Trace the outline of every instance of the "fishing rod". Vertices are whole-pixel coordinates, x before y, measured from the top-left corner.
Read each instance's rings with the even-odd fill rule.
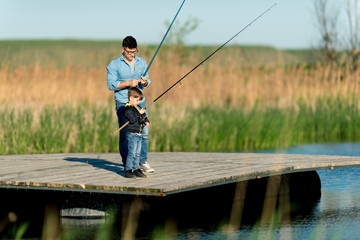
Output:
[[[273,7],[277,5],[277,3],[273,4],[273,5],[263,12],[257,17],[243,28],[227,41],[223,44],[217,49],[202,61],[176,82],[166,90],[148,105],[147,108],[148,108],[159,99],[169,91],[175,86],[179,83],[196,69],[210,58],[217,52],[226,45],[232,40],[256,21],[260,18],[266,13],[272,9]]]
[[[142,76],[146,76],[147,73],[156,56],[164,41],[173,24],[179,13],[181,9],[185,2],[185,0],[183,0],[183,1],[176,14],[168,28],[162,40],[158,46],[158,47],[149,64]],[[116,134],[130,122],[126,122],[125,124],[115,131]]]
[[[175,20],[182,7],[185,2],[185,0],[183,0],[183,1],[175,16],[172,21],[163,38],[158,47],[149,64],[146,70],[143,75],[144,76],[145,76],[153,61],[158,52],[164,41],[167,35]]]
[[[267,9],[258,16],[233,36],[218,48],[202,61],[197,65],[181,78],[166,90],[150,103],[146,108],[148,108],[154,103],[158,100],[168,92],[175,86],[179,83],[196,69],[210,58],[221,49],[236,37],[242,32],[250,26],[259,19],[265,14],[270,11],[273,7],[277,5],[277,3],[275,3]],[[127,122],[116,131],[116,133],[126,126],[129,123]]]

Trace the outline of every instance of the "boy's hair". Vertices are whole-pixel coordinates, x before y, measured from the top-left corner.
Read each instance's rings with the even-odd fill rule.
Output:
[[[143,98],[143,94],[139,88],[135,87],[131,87],[128,92],[128,98],[130,101],[130,97],[139,98],[139,96],[141,101]]]
[[[124,38],[122,43],[122,47],[126,48],[133,49],[137,48],[137,42],[135,38],[131,36],[128,36]]]

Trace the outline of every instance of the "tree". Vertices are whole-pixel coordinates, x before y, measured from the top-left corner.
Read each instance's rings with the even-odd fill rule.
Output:
[[[357,58],[359,54],[359,53],[358,49],[360,44],[359,37],[360,24],[359,23],[360,19],[359,18],[359,14],[357,10],[359,6],[358,4],[358,0],[347,0],[346,9],[349,27],[348,39],[350,52],[349,57],[350,55],[350,63],[351,71],[353,74],[357,67]]]
[[[326,58],[329,62],[334,63],[337,57],[337,50],[340,45],[338,33],[339,33],[338,28],[338,21],[339,11],[334,7],[330,5],[328,0],[314,0],[315,13],[315,17],[316,25],[319,31],[321,37],[320,42],[321,48],[324,49]]]
[[[189,17],[182,25],[176,24],[178,25],[174,25],[172,31],[169,32],[168,38],[167,42],[171,44],[182,45],[184,45],[186,36],[190,34],[192,32],[196,30],[199,25],[200,21],[198,18],[194,17]],[[170,23],[167,19],[164,24],[168,27]]]

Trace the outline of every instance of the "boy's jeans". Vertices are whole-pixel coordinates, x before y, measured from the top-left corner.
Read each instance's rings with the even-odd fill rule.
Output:
[[[140,155],[142,138],[141,134],[127,132],[128,150],[128,154],[125,167],[125,170],[135,170],[139,169],[140,160],[139,159]]]
[[[120,131],[119,142],[119,150],[122,160],[124,168],[125,166],[128,153],[128,143],[126,135],[127,133],[127,126]],[[140,157],[140,165],[146,162],[148,158],[149,138],[148,134],[149,131],[147,126],[144,126],[142,134],[142,139]],[[127,122],[127,121],[123,112],[124,106],[125,108],[125,103],[117,102],[116,103],[116,112],[117,114],[119,127],[120,127]],[[140,105],[142,107],[146,107],[141,105]]]

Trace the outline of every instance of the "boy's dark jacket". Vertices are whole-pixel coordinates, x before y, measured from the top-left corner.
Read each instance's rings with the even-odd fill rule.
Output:
[[[140,114],[140,112],[139,112],[141,108],[138,106],[137,107],[133,106],[128,103],[125,105],[124,112],[125,116],[128,121],[129,121],[128,128],[128,132],[135,133],[141,133],[144,125],[145,125],[145,122],[150,122],[145,113],[144,114]]]

